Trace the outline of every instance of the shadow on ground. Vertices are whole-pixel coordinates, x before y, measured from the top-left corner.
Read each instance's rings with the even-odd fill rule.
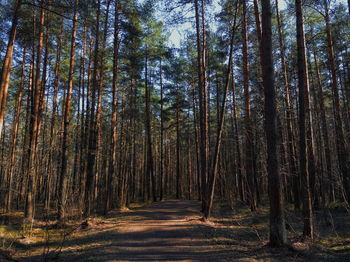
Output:
[[[199,201],[165,201],[146,207],[137,208],[123,213],[112,213],[107,220],[114,226],[101,231],[80,233],[62,243],[58,241],[50,243],[51,250],[46,257],[46,261],[99,261],[103,262],[112,261],[239,261],[273,261],[277,262],[288,261],[323,262],[350,261],[350,249],[342,248],[329,251],[317,245],[307,252],[296,252],[287,247],[280,249],[275,249],[267,247],[267,215],[264,213],[251,215],[248,211],[224,216],[215,214],[214,223],[204,223],[200,221]],[[45,245],[36,243],[29,246],[30,252],[20,257],[21,261],[45,261],[42,254]],[[63,250],[59,251],[53,249],[61,246]],[[334,245],[341,245],[342,241]]]

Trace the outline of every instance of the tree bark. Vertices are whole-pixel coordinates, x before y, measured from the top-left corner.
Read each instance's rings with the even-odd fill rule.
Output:
[[[103,137],[102,118],[102,105],[104,93],[104,87],[105,71],[106,67],[105,63],[106,49],[108,26],[109,13],[110,3],[111,0],[107,0],[106,3],[105,18],[104,22],[103,35],[101,47],[101,51],[99,57],[98,75],[97,86],[97,92],[98,96],[97,101],[96,126],[96,161],[95,178],[93,200],[96,205],[101,192],[104,192],[104,190],[100,190],[100,188],[104,188],[103,183],[107,184],[105,168],[103,167],[107,166],[102,162],[104,161],[103,154],[102,142]]]
[[[101,0],[98,0],[98,6],[96,16],[95,39],[95,46],[94,51],[92,79],[91,91],[91,101],[89,123],[89,139],[88,143],[87,164],[87,171],[85,183],[84,208],[84,216],[89,217],[91,213],[92,209],[93,194],[94,184],[94,180],[96,164],[96,141],[97,137],[96,126],[96,121],[95,117],[96,113],[96,91],[98,88],[98,77],[99,55],[99,37],[100,33],[99,26],[100,22],[101,4]]]
[[[15,159],[16,155],[15,154],[17,144],[17,140],[19,128],[19,121],[20,115],[23,96],[24,76],[25,72],[26,52],[26,46],[23,49],[23,54],[21,70],[21,81],[17,92],[16,99],[16,109],[14,115],[10,147],[9,160],[6,172],[8,172],[7,177],[7,194],[5,198],[6,200],[5,207],[5,211],[7,212],[11,211],[12,200],[13,182],[13,175]]]
[[[68,85],[65,102],[65,106],[63,124],[62,150],[61,155],[62,156],[61,163],[61,169],[59,183],[59,197],[58,214],[58,218],[61,222],[65,217],[65,210],[67,179],[67,149],[69,142],[68,140],[69,136],[68,132],[69,132],[70,113],[72,93],[73,89],[73,81],[75,58],[76,36],[77,23],[78,13],[78,8],[79,0],[75,0],[74,9],[73,27],[72,29],[71,40],[70,59],[69,66]]]
[[[296,12],[297,43],[298,78],[299,94],[299,149],[300,173],[302,184],[303,206],[303,220],[304,224],[303,235],[312,238],[314,234],[313,223],[313,217],[312,202],[310,190],[310,183],[309,174],[307,166],[307,147],[306,124],[307,123],[311,124],[307,120],[307,112],[309,107],[308,100],[308,76],[306,54],[303,11],[302,6],[302,0],[295,0]]]
[[[201,40],[200,19],[199,8],[199,4],[198,0],[195,0],[195,10],[196,28],[197,50],[198,81],[199,101],[199,108],[200,112],[199,116],[200,128],[200,146],[201,178],[202,212],[206,209],[208,204],[207,201],[207,186],[209,163],[208,126],[207,102],[207,98],[206,79],[204,75],[203,61],[204,49],[203,43]],[[201,33],[204,34],[204,32]]]
[[[329,139],[328,123],[327,121],[325,108],[324,93],[322,87],[322,86],[319,67],[318,60],[316,52],[316,48],[313,51],[315,67],[316,72],[318,92],[317,92],[320,111],[321,124],[322,128],[321,129],[324,145],[327,175],[329,180],[328,183],[328,188],[329,192],[328,193],[329,201],[332,202],[335,200],[334,190],[333,183],[334,183],[332,174],[333,170],[332,168],[331,151]]]
[[[107,182],[106,190],[105,213],[107,213],[111,205],[111,198],[113,187],[112,188],[114,178],[117,173],[116,167],[117,165],[117,160],[118,128],[117,130],[118,124],[118,105],[117,101],[118,95],[118,75],[119,43],[119,9],[118,0],[115,0],[115,4],[114,6],[115,10],[114,25],[114,32],[113,55],[113,68],[112,91],[112,107],[111,130],[111,138],[110,153],[109,172]]]
[[[34,219],[35,211],[35,205],[36,183],[36,167],[35,163],[36,161],[37,143],[39,130],[38,129],[39,120],[40,94],[41,89],[40,87],[41,83],[40,79],[41,71],[41,59],[43,43],[43,29],[45,21],[45,16],[44,1],[42,0],[41,3],[41,12],[37,50],[36,63],[36,67],[31,95],[31,111],[30,118],[29,135],[28,158],[29,156],[27,169],[28,175],[26,201],[24,216],[30,220]]]
[[[2,68],[0,82],[0,138],[3,130],[3,126],[5,111],[7,97],[9,82],[10,84],[10,79],[12,63],[12,59],[17,30],[18,18],[18,13],[22,0],[16,0],[14,8],[14,13],[12,21],[11,29],[9,35],[9,39],[8,43],[5,57]]]
[[[299,177],[297,173],[296,148],[295,150],[295,138],[293,134],[293,124],[292,120],[294,116],[293,115],[293,110],[290,97],[290,91],[288,75],[288,68],[287,63],[285,57],[285,50],[283,38],[282,25],[281,18],[279,12],[278,4],[278,0],[275,0],[276,11],[276,15],[277,19],[279,40],[280,54],[282,67],[284,90],[285,94],[284,95],[284,99],[286,107],[287,136],[287,142],[288,156],[290,167],[290,172],[292,177],[294,201],[294,206],[297,211],[300,207],[300,186]]]
[[[152,138],[151,127],[151,109],[150,98],[151,92],[148,81],[148,60],[147,55],[146,53],[145,68],[145,96],[146,118],[146,123],[147,147],[147,153],[146,174],[147,182],[148,184],[150,180],[151,181],[152,193],[153,201],[157,201],[156,193],[156,189],[155,178],[153,160]],[[148,191],[149,197],[151,193],[148,189],[149,193]]]
[[[163,199],[163,191],[164,163],[164,98],[163,77],[162,72],[163,74],[162,63],[162,59],[160,59],[160,108],[160,157],[160,178],[159,183],[160,197],[160,201],[164,200]]]
[[[209,193],[207,201],[208,205],[204,213],[205,220],[206,218],[207,220],[210,216],[212,208],[214,198],[215,186],[218,174],[219,157],[223,130],[224,128],[224,124],[226,109],[227,99],[230,82],[232,63],[233,65],[233,43],[235,35],[236,25],[236,20],[238,1],[236,1],[236,13],[235,11],[233,26],[231,32],[231,37],[229,47],[229,53],[227,70],[226,75],[226,80],[223,98],[220,113],[218,129],[213,162],[213,166],[211,172],[211,176],[209,177],[208,192]]]
[[[282,184],[279,165],[278,152],[278,139],[277,120],[276,97],[276,92],[274,84],[274,67],[272,51],[272,33],[271,16],[272,16],[270,0],[262,0],[262,62],[263,82],[265,98],[265,127],[267,150],[268,189],[270,204],[270,246],[281,246],[285,244],[286,240],[286,234],[284,214],[284,206],[282,188]]]
[[[180,117],[179,101],[177,101],[176,104],[176,197],[177,199],[181,199],[182,197],[182,176],[180,168],[181,163],[180,162],[180,122]]]
[[[250,97],[249,76],[248,53],[248,45],[247,22],[247,11],[246,0],[242,0],[242,37],[243,43],[242,47],[243,57],[243,74],[244,96],[245,114],[244,118],[245,134],[245,168],[248,185],[249,193],[248,191],[251,210],[255,211],[257,207],[256,193],[254,179],[254,146],[253,137],[252,122],[250,106]]]

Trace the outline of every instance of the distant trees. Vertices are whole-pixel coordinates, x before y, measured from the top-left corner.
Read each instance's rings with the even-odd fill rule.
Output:
[[[339,168],[342,175],[343,186],[345,194],[347,201],[350,201],[350,162],[348,150],[346,147],[345,137],[344,137],[341,113],[340,102],[338,87],[336,69],[334,53],[334,49],[332,35],[332,30],[329,15],[328,0],[324,0],[324,7],[325,13],[324,17],[326,25],[327,43],[328,59],[332,82],[332,88],[334,112],[335,133],[336,139],[336,145],[338,157]]]
[[[209,219],[215,203],[233,203],[238,200],[257,212],[268,195],[270,202],[270,244],[276,246],[282,246],[286,240],[283,211],[290,204],[303,210],[304,237],[314,236],[314,211],[335,201],[347,203],[350,197],[349,166],[350,97],[349,78],[349,38],[348,9],[343,3],[326,0],[315,4],[317,10],[298,0],[284,8],[278,7],[279,1],[222,0],[220,13],[213,13],[212,3],[203,0],[179,1],[139,1],[111,0],[62,2],[42,0],[29,2],[9,1],[1,11],[0,34],[5,41],[0,41],[0,54],[2,66],[0,97],[0,177],[1,181],[0,204],[6,211],[17,210],[30,220],[43,213],[54,214],[63,222],[72,215],[88,217],[96,213],[107,213],[114,208],[124,208],[135,201],[156,201],[168,198],[201,199],[204,219]],[[178,46],[172,46],[170,36],[182,22],[189,26]],[[216,19],[216,26],[212,27],[211,20]]]

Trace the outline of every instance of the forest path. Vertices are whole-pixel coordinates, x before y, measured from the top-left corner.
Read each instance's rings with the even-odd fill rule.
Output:
[[[268,262],[283,262],[287,261],[304,262],[331,262],[350,261],[348,227],[344,226],[344,221],[348,219],[347,213],[341,212],[337,215],[336,225],[342,225],[336,229],[344,230],[343,238],[337,236],[338,242],[334,244],[334,232],[328,232],[328,240],[330,244],[324,245],[320,242],[314,244],[306,251],[297,252],[288,246],[278,249],[268,247],[268,209],[263,209],[253,216],[248,207],[236,205],[233,210],[224,206],[215,209],[210,223],[201,222],[200,201],[168,200],[141,207],[134,208],[121,212],[113,211],[106,217],[96,217],[91,219],[87,228],[78,228],[62,242],[62,239],[54,238],[50,239],[49,243],[50,248],[46,260],[43,255],[48,245],[43,241],[30,243],[26,249],[16,255],[17,261],[28,261],[32,262],[41,261],[98,262],[125,261],[203,261]],[[293,228],[297,230],[294,234],[289,231],[289,239],[293,242],[298,240],[302,228],[298,217],[290,214],[288,218]],[[320,223],[318,229],[322,229]]]
[[[200,202],[196,201],[171,200],[155,203],[147,207],[138,208],[111,216],[110,221],[115,221],[117,225],[112,229],[94,234],[89,234],[85,236],[71,239],[66,241],[57,261],[151,261],[225,261],[225,257],[229,256],[229,250],[220,248],[207,239],[198,225],[202,223],[199,220],[201,216],[199,210],[200,206]],[[35,257],[31,257],[29,261],[34,261]],[[35,259],[39,259],[38,255]]]

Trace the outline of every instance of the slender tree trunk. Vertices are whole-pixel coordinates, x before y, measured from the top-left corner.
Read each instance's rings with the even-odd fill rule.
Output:
[[[81,104],[82,111],[80,121],[80,135],[79,156],[79,169],[78,171],[79,175],[79,179],[78,183],[79,185],[77,195],[78,193],[78,197],[79,209],[82,207],[81,202],[83,198],[82,193],[83,195],[84,189],[85,173],[86,161],[84,161],[86,154],[86,146],[88,139],[87,140],[86,124],[88,117],[88,105],[87,107],[89,97],[88,96],[87,86],[89,85],[89,79],[85,80],[86,73],[87,53],[87,27],[88,26],[84,25],[83,34],[83,43],[80,60],[81,76],[80,82],[81,88],[81,92],[82,106]],[[88,70],[89,72],[90,62],[88,66]],[[89,52],[89,57],[90,56],[91,52]],[[85,85],[87,81],[88,85]]]
[[[59,201],[58,216],[59,220],[63,220],[65,217],[65,204],[66,200],[67,180],[67,149],[69,142],[68,140],[69,136],[68,134],[69,130],[70,114],[71,102],[73,87],[73,81],[75,58],[76,36],[76,32],[78,13],[78,8],[79,0],[75,0],[74,9],[74,13],[72,33],[71,38],[70,61],[69,66],[68,85],[65,102],[65,106],[63,124],[62,150],[61,154],[62,158],[62,163],[59,181]]]
[[[272,52],[272,31],[271,18],[272,14],[270,0],[262,0],[262,60],[263,82],[265,97],[265,127],[267,150],[267,160],[268,182],[270,206],[270,245],[275,246],[282,246],[286,241],[286,234],[284,214],[284,206],[282,188],[282,184],[279,166],[278,151],[277,109],[276,108],[276,92],[274,84],[274,68]]]
[[[91,96],[90,116],[89,121],[89,139],[88,143],[87,164],[87,171],[85,183],[84,208],[84,216],[89,217],[91,213],[92,209],[92,205],[94,186],[94,180],[96,164],[96,138],[97,140],[95,112],[96,114],[96,91],[98,88],[98,79],[99,53],[99,37],[100,33],[99,26],[100,22],[101,4],[101,0],[99,0],[98,5],[96,17],[95,40],[94,57],[92,77]]]
[[[199,119],[200,125],[200,144],[201,174],[201,178],[202,198],[202,210],[205,211],[208,205],[207,200],[207,186],[209,163],[209,153],[208,126],[207,97],[206,78],[203,71],[203,64],[206,64],[203,61],[203,54],[205,53],[203,43],[201,40],[200,22],[199,5],[198,0],[195,0],[195,15],[196,23],[197,45],[197,55],[198,77],[199,103],[200,113]],[[204,32],[201,33],[204,34]]]
[[[229,49],[228,68],[227,66],[226,80],[223,98],[220,113],[218,129],[216,143],[214,157],[213,161],[213,165],[209,179],[208,191],[209,193],[207,203],[208,201],[208,205],[204,213],[204,218],[208,219],[211,213],[214,198],[215,186],[218,174],[219,157],[222,137],[224,127],[224,123],[226,110],[227,99],[230,82],[232,62],[233,62],[233,43],[235,35],[236,23],[236,18],[238,7],[237,9],[238,0],[236,3],[236,10],[234,18],[234,21],[231,33],[231,39]]]
[[[117,172],[116,168],[117,164],[117,160],[118,130],[117,131],[118,125],[117,121],[118,111],[118,105],[117,101],[118,95],[118,70],[119,48],[119,9],[118,0],[115,0],[115,4],[114,6],[115,10],[114,27],[114,33],[113,56],[113,68],[112,91],[112,107],[111,130],[111,137],[110,154],[109,171],[106,190],[105,213],[107,213],[110,207],[112,199],[111,198],[113,187],[112,188],[114,177],[116,176]]]
[[[299,96],[299,149],[300,173],[302,184],[303,206],[303,218],[304,224],[303,235],[312,238],[314,234],[313,223],[313,217],[312,202],[310,190],[310,183],[309,174],[307,166],[307,145],[306,124],[312,124],[307,119],[307,112],[309,107],[308,92],[308,77],[306,53],[303,12],[301,0],[295,0],[296,10],[297,43],[298,76]]]
[[[256,27],[257,36],[259,51],[260,63],[261,69],[261,71],[263,66],[262,62],[263,58],[262,57],[262,31],[260,17],[259,7],[258,0],[253,0],[254,10],[255,21]]]
[[[22,147],[23,156],[21,158],[21,166],[20,170],[23,175],[20,179],[20,195],[17,199],[17,210],[19,207],[19,203],[25,199],[26,195],[28,176],[29,172],[28,171],[28,155],[29,149],[28,151],[29,143],[29,130],[31,111],[31,96],[33,87],[34,79],[33,77],[35,68],[35,61],[34,57],[35,49],[34,45],[32,45],[32,55],[29,70],[29,79],[26,103],[25,122],[24,128],[22,136],[24,139]]]
[[[59,36],[57,38],[57,49],[55,65],[54,70],[54,81],[53,85],[54,87],[54,91],[52,99],[52,108],[50,124],[50,132],[49,147],[48,166],[47,171],[48,169],[48,180],[51,181],[54,179],[53,174],[54,164],[53,164],[55,157],[55,135],[57,108],[57,100],[59,88],[60,66],[61,62],[62,40],[64,24],[63,19],[62,19],[61,23]],[[50,207],[50,202],[51,198],[50,197],[52,193],[50,189],[51,189],[51,183],[49,182],[47,185],[47,193],[45,203],[45,208],[48,210]]]
[[[234,72],[233,67],[231,72],[232,76],[232,103],[233,111],[232,109],[233,118],[234,132],[235,150],[237,157],[236,161],[237,171],[237,184],[238,194],[240,198],[240,199],[243,203],[245,201],[244,182],[242,174],[242,165],[241,152],[239,138],[238,130],[237,115],[236,93],[235,83]]]
[[[106,65],[105,64],[106,48],[108,28],[109,12],[110,4],[110,0],[106,0],[106,7],[103,34],[100,56],[99,57],[99,62],[98,73],[99,77],[97,83],[97,89],[98,97],[97,102],[96,125],[96,129],[97,137],[96,146],[97,150],[96,153],[96,166],[95,175],[94,194],[93,198],[96,205],[99,200],[100,192],[104,192],[104,190],[100,190],[101,186],[103,189],[103,183],[107,184],[105,169],[103,154],[103,150],[102,146],[103,140],[102,115],[102,105],[104,93],[104,82]]]
[[[284,93],[285,91],[284,98],[286,107],[287,141],[287,145],[288,143],[287,149],[290,167],[290,172],[292,177],[294,200],[294,206],[297,211],[300,207],[300,193],[299,191],[300,187],[299,178],[297,172],[297,168],[295,144],[295,139],[293,133],[293,124],[292,120],[294,116],[293,115],[293,110],[290,97],[290,91],[288,75],[288,68],[287,63],[285,59],[285,50],[283,38],[282,25],[281,18],[279,12],[278,4],[278,0],[275,0],[276,11],[276,15],[277,19],[279,40],[280,53],[283,75]]]
[[[176,110],[176,198],[178,199],[182,198],[182,176],[180,168],[181,163],[180,162],[180,122],[179,124],[180,118],[180,111],[179,106],[177,101]]]
[[[7,97],[9,82],[10,84],[10,79],[12,63],[12,59],[15,41],[16,37],[18,18],[18,12],[22,1],[21,0],[17,0],[15,3],[11,29],[9,35],[9,39],[8,43],[5,57],[2,68],[0,82],[0,138],[3,130],[3,126],[5,111]]]
[[[23,96],[24,76],[25,72],[26,50],[26,46],[23,49],[23,54],[21,70],[21,79],[19,87],[16,98],[16,109],[14,115],[13,125],[12,132],[10,147],[9,160],[6,173],[8,171],[7,178],[7,194],[5,198],[6,200],[5,207],[5,211],[7,212],[11,211],[12,198],[13,184],[13,175],[15,159],[16,155],[15,154],[16,150],[18,133],[19,127],[19,121],[20,115]]]
[[[86,112],[84,128],[83,133],[84,131],[84,136],[83,155],[84,159],[88,159],[90,156],[90,151],[91,147],[90,142],[91,129],[90,129],[92,109],[94,108],[92,106],[95,101],[95,97],[92,88],[92,64],[94,55],[93,52],[93,41],[91,37],[89,40],[88,56],[89,58],[87,66],[87,75],[86,98],[86,107],[85,112]],[[86,187],[89,179],[88,174],[89,174],[88,167],[89,164],[88,161],[82,161],[81,164],[82,175],[81,188],[79,193],[80,197],[81,206],[85,213],[85,202],[87,197],[86,194],[88,190]]]
[[[146,118],[146,125],[147,147],[147,156],[146,171],[146,175],[147,183],[149,184],[151,180],[152,193],[153,201],[157,201],[156,193],[156,189],[155,178],[153,160],[152,138],[151,127],[151,109],[150,98],[151,92],[150,87],[148,81],[148,58],[146,53],[145,68],[145,96]],[[149,197],[151,193],[150,191],[150,187],[149,187],[148,191]]]
[[[160,112],[160,122],[161,120],[160,127],[160,175],[159,187],[160,193],[160,201],[164,200],[163,199],[163,191],[164,163],[164,114],[164,98],[163,81],[162,70],[163,72],[162,65],[162,59],[160,59],[160,107],[161,105]]]
[[[322,126],[321,131],[323,139],[324,145],[327,175],[329,180],[328,183],[329,187],[328,188],[329,190],[328,194],[330,203],[331,201],[332,203],[335,199],[333,184],[334,183],[332,173],[332,165],[330,145],[329,138],[328,125],[326,117],[324,94],[321,81],[317,55],[316,53],[316,49],[315,48],[313,53],[314,57],[314,60],[316,73],[317,81],[318,92],[317,92],[320,111],[321,125]]]
[[[27,170],[28,174],[26,201],[24,216],[28,219],[33,219],[35,214],[35,205],[36,183],[36,160],[37,142],[39,130],[38,131],[39,117],[40,90],[41,92],[40,84],[41,80],[40,76],[41,70],[41,59],[43,43],[43,29],[45,21],[45,9],[41,8],[41,13],[39,29],[39,35],[37,48],[36,65],[36,70],[34,78],[32,91],[31,96],[31,111],[30,120],[29,135],[28,158],[28,166]],[[41,1],[41,7],[44,7],[44,1]]]
[[[257,207],[256,193],[255,189],[254,176],[254,144],[253,139],[252,120],[250,106],[250,99],[249,76],[248,53],[248,45],[247,22],[247,11],[246,0],[242,0],[242,24],[243,54],[243,76],[244,94],[245,116],[244,124],[245,126],[245,165],[246,175],[248,183],[249,195],[250,206],[252,211],[255,211]]]
[[[192,161],[191,150],[191,146],[190,139],[188,139],[187,154],[187,164],[188,182],[188,199],[191,200],[192,200],[192,177],[193,179],[192,172]]]
[[[195,91],[195,87],[194,83],[192,83],[193,87],[192,86],[193,96],[193,121],[195,132],[195,138],[196,158],[196,163],[197,179],[198,199],[199,200],[203,199],[201,197],[201,177],[200,158],[200,153],[199,148],[200,150],[199,139],[200,135],[199,133],[197,117],[197,109]]]

